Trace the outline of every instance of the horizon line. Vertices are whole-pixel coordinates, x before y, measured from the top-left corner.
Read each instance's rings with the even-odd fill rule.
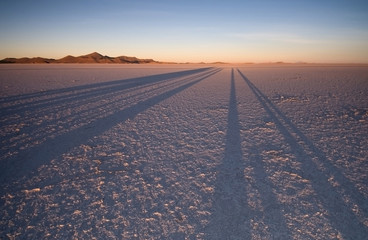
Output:
[[[340,65],[346,64],[351,65],[364,65],[368,64],[368,62],[330,62],[326,61],[322,62],[318,62],[312,61],[313,62],[305,61],[254,61],[234,62],[230,62],[218,60],[208,62],[206,61],[194,61],[196,62],[190,61],[166,61],[156,60],[152,58],[139,58],[134,56],[120,55],[114,57],[107,55],[102,54],[96,51],[90,53],[77,56],[69,54],[64,56],[60,58],[50,58],[38,56],[34,57],[34,56],[30,57],[26,56],[22,57],[6,57],[0,60],[0,64],[38,64],[36,63],[7,63],[1,62],[7,59],[14,59],[18,60],[23,59],[34,59],[57,60],[55,61],[68,57],[84,57],[90,55],[97,54],[103,57],[113,58],[126,57],[132,58],[136,58],[140,60],[153,60],[153,63],[162,64],[166,64],[164,63],[171,64],[316,64],[321,65],[325,64]],[[69,63],[72,64],[124,64],[122,63],[101,63],[95,62],[97,63]],[[37,63],[40,64],[64,64],[62,63],[54,62]],[[147,64],[152,64],[151,62]]]

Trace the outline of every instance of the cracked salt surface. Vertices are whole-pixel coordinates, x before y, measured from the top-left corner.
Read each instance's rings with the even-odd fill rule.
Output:
[[[348,66],[240,66],[220,65],[213,67],[203,65],[1,65],[0,70],[0,120],[1,124],[0,185],[0,239],[7,239],[367,239],[368,235],[368,83],[368,67]]]

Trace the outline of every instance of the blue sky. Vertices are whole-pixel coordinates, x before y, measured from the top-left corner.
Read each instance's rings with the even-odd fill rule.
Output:
[[[368,1],[353,0],[265,1],[232,1],[188,0],[184,1],[152,0],[105,0],[53,1],[1,0],[0,5],[0,58],[25,56],[32,57],[38,56],[60,58],[69,54],[77,56],[96,51],[109,56],[127,55],[164,61],[190,62],[211,61],[240,62],[263,62],[276,61],[295,62],[299,61],[316,62],[351,62],[368,63]]]

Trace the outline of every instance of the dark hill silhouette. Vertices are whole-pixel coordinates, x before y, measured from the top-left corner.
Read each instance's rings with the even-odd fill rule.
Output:
[[[141,59],[134,57],[122,56],[116,57],[104,56],[97,52],[93,52],[93,53],[76,57],[69,55],[60,59],[52,59],[39,57],[33,58],[6,58],[0,61],[0,63],[115,63],[126,64],[133,63],[137,64],[142,63],[160,63],[152,59]]]
[[[0,60],[0,63],[51,63],[55,62],[55,59],[51,59],[39,57],[30,58],[24,57],[22,58],[6,58],[2,60]]]

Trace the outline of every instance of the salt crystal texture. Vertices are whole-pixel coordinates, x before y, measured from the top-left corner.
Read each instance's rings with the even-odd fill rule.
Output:
[[[368,239],[368,66],[278,65],[96,65],[55,65],[0,65],[0,118],[1,124],[0,185],[0,239],[263,239]]]

